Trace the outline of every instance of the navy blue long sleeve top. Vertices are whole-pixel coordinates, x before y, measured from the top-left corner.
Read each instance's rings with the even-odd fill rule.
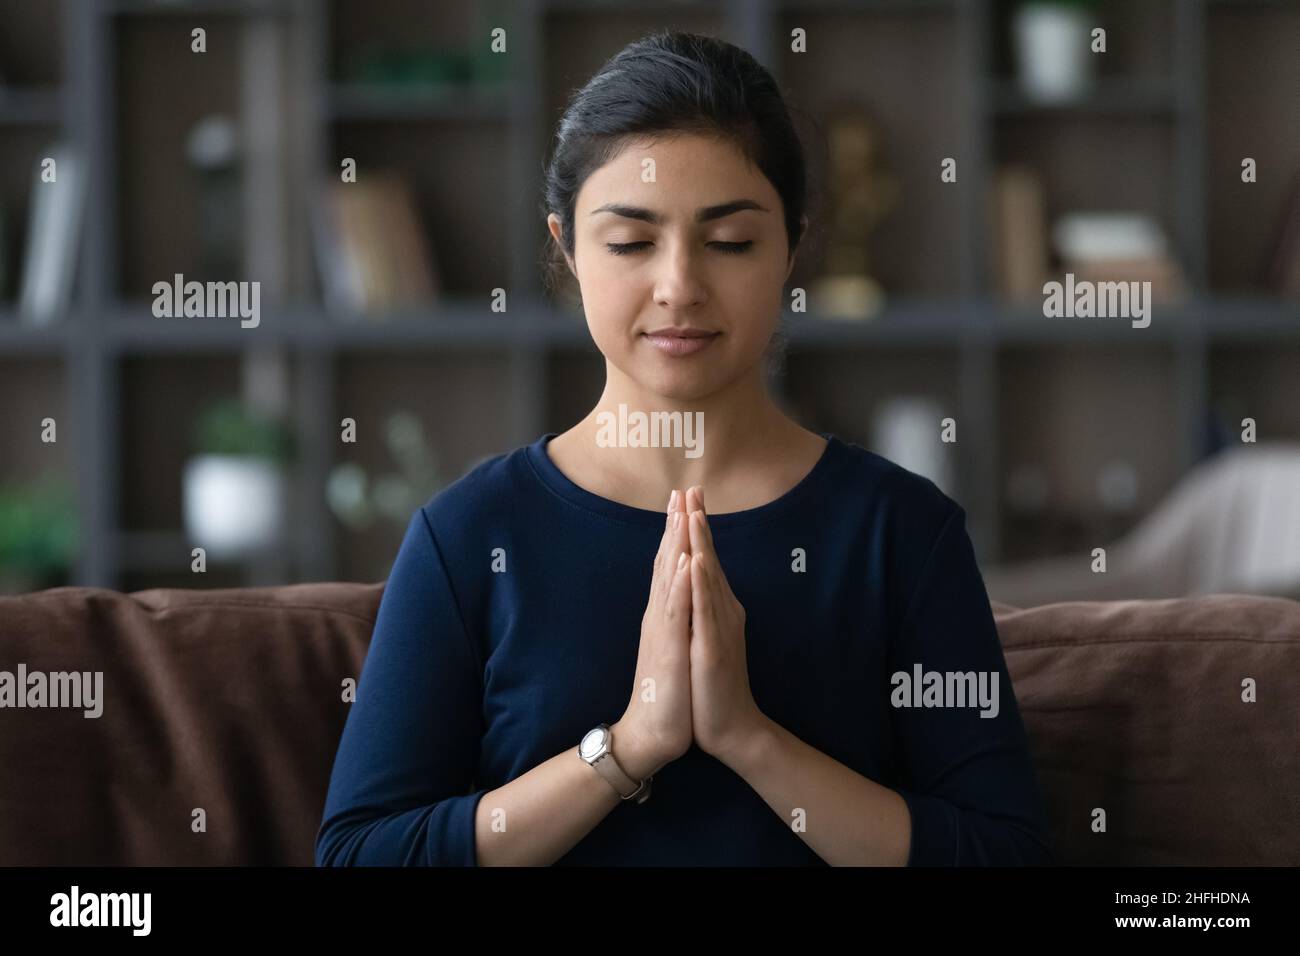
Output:
[[[370,644],[337,751],[316,846],[316,865],[477,865],[475,812],[482,796],[575,745],[590,728],[619,719],[631,698],[643,615],[666,512],[636,508],[595,495],[564,476],[545,451],[551,435],[482,462],[413,513],[385,587]],[[828,443],[818,463],[792,490],[761,507],[709,516],[716,553],[746,616],[745,637],[751,691],[761,712],[801,740],[903,797],[912,819],[908,865],[1036,865],[1054,862],[1045,810],[989,602],[966,528],[964,510],[929,480],[857,445],[825,433]],[[648,802],[622,801],[558,861],[557,865],[826,865],[793,828],[732,768],[695,747],[657,773]],[[971,680],[982,673],[987,693],[980,698]]]

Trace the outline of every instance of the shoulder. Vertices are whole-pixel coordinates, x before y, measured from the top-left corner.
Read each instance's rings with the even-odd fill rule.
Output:
[[[530,445],[523,445],[508,451],[482,457],[472,463],[464,473],[434,493],[418,510],[413,519],[423,516],[432,532],[440,539],[454,539],[469,534],[477,535],[495,526],[508,524],[510,512],[529,507],[528,495],[536,493],[538,485],[528,458]]]
[[[842,517],[836,523],[853,528],[858,545],[888,591],[894,612],[899,615],[931,566],[960,553],[965,533],[966,511],[931,479],[858,445],[844,441],[841,456],[844,463],[837,472],[837,484],[832,493]]]
[[[908,469],[874,452],[850,443],[845,472],[869,490],[860,495],[843,495],[845,501],[859,500],[861,512],[855,515],[868,558],[885,589],[889,617],[898,627],[927,581],[948,587],[943,579],[951,574],[968,577],[979,574],[968,542],[965,509],[928,477]]]
[[[862,501],[874,518],[890,517],[897,522],[906,522],[912,537],[921,536],[927,528],[930,532],[929,539],[933,540],[950,520],[964,517],[964,510],[929,477],[910,470],[858,444],[837,438],[842,464],[837,477],[844,491],[855,490],[845,497]]]

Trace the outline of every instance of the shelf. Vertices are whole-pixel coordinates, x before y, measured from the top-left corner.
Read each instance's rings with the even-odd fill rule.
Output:
[[[62,122],[63,97],[58,87],[6,87],[0,84],[0,125],[56,125]]]
[[[958,346],[964,338],[979,335],[978,318],[970,304],[959,301],[940,302],[903,301],[889,304],[877,315],[868,319],[844,319],[819,317],[814,313],[803,315],[784,313],[789,344],[803,347],[825,347],[898,344],[943,345]]]
[[[330,88],[327,106],[328,119],[337,122],[436,122],[447,121],[470,122],[505,122],[509,116],[508,88],[468,87],[462,89],[393,87],[381,85],[336,84]]]
[[[106,8],[108,14],[126,16],[258,16],[289,17],[295,13],[293,0],[110,0]]]
[[[1251,341],[1270,343],[1300,341],[1300,301],[1273,300],[1254,298],[1224,298],[1215,300],[1207,306],[1202,307],[1208,334],[1212,342]]]
[[[19,325],[13,304],[0,308],[1,401],[70,420],[67,470],[105,478],[81,487],[77,514],[87,534],[76,583],[214,587],[262,562],[288,560],[300,577],[377,579],[394,554],[393,528],[350,532],[331,518],[322,492],[332,465],[353,460],[379,473],[389,466],[379,443],[340,447],[332,424],[346,414],[373,430],[391,409],[407,405],[446,454],[446,477],[542,428],[559,432],[589,410],[604,383],[605,365],[582,316],[541,299],[537,183],[560,101],[620,45],[654,24],[714,32],[752,48],[774,71],[794,106],[819,120],[841,97],[869,109],[885,129],[885,160],[906,201],[874,235],[873,268],[891,290],[883,311],[866,321],[784,312],[788,364],[776,396],[807,413],[806,424],[863,437],[873,402],[909,389],[934,397],[963,420],[963,493],[980,557],[995,557],[1022,534],[1002,503],[1005,463],[1039,455],[1063,475],[1087,475],[1118,454],[1144,461],[1143,488],[1154,493],[1192,464],[1202,418],[1224,401],[1245,402],[1273,434],[1296,430],[1289,385],[1300,362],[1300,303],[1268,299],[1258,281],[1295,144],[1288,125],[1297,5],[1291,0],[1188,0],[1149,5],[1107,0],[1114,43],[1092,92],[1072,103],[1031,103],[1012,78],[1011,0],[687,0],[541,0],[519,6],[510,62],[525,71],[502,85],[415,86],[360,81],[369,47],[444,40],[465,50],[489,5],[347,0],[60,0],[56,22],[41,5],[14,3],[7,74],[16,87],[0,91],[1,205],[29,215],[31,161],[56,130],[109,158],[88,197],[77,294],[91,296],[56,326]],[[286,211],[286,287],[298,301],[262,304],[259,326],[242,329],[239,318],[154,318],[148,293],[155,276],[190,271],[200,196],[176,159],[188,129],[211,110],[242,111],[253,65],[233,43],[214,43],[199,77],[184,38],[193,24],[232,40],[268,17],[281,18],[287,100],[303,129],[283,130],[289,188],[349,155],[365,170],[392,166],[410,180],[448,285],[438,304],[371,315],[334,315],[316,300],[309,231],[296,211]],[[1147,208],[1168,227],[1194,287],[1244,291],[1154,307],[1148,329],[1121,318],[1046,319],[1034,298],[1021,306],[980,297],[994,282],[982,180],[1002,161],[1030,161],[1044,173],[1046,208]],[[310,450],[299,477],[303,518],[291,544],[191,575],[177,481],[192,411],[208,399],[270,384]],[[931,159],[961,152],[967,187],[939,186]],[[791,55],[786,31],[811,16],[818,55]],[[1232,176],[1248,144],[1264,175],[1246,191]],[[487,289],[510,286],[510,312],[491,313]],[[286,363],[251,361],[264,346],[286,350]],[[9,219],[11,261],[26,224]]]
[[[541,0],[540,4],[545,14],[597,14],[662,15],[666,12],[663,0]],[[718,13],[718,0],[673,0],[670,12],[687,14]]]
[[[110,350],[123,354],[192,353],[233,353],[270,344],[309,350],[322,348],[359,351],[516,348],[595,349],[583,318],[538,302],[519,306],[507,315],[490,313],[461,299],[453,299],[434,309],[402,309],[370,317],[334,318],[319,306],[299,305],[265,309],[257,327],[242,328],[239,318],[155,318],[147,305],[120,305],[101,314],[103,337]],[[877,316],[866,320],[838,319],[783,312],[784,327],[789,345],[809,349],[882,345],[1069,345],[1092,342],[1143,346],[1205,336],[1211,341],[1293,342],[1300,339],[1300,303],[1256,297],[1224,297],[1155,306],[1148,328],[1136,328],[1125,318],[1046,318],[1035,306],[976,301],[900,299],[887,305]],[[0,313],[0,357],[8,353],[54,353],[83,346],[66,322],[43,327],[22,326],[11,311]]]
[[[1176,119],[1184,105],[1172,83],[1163,80],[1104,78],[1097,81],[1094,89],[1077,100],[1058,102],[1038,102],[1027,97],[1012,80],[996,81],[987,105],[994,115],[1001,118],[1043,118],[1085,116],[1099,117],[1104,116],[1131,117],[1151,116],[1164,119]]]
[[[44,325],[30,325],[20,320],[16,311],[9,309],[0,309],[0,360],[10,354],[57,354],[66,349],[70,342],[69,323],[65,321]]]
[[[271,344],[290,345],[297,339],[295,319],[291,313],[270,309],[261,310],[258,326],[243,328],[240,317],[212,318],[181,317],[161,318],[152,315],[148,306],[133,308],[128,306],[103,312],[101,316],[103,337],[112,349],[128,354],[146,354],[162,352],[229,352]]]
[[[1156,304],[1152,307],[1149,326],[1134,327],[1129,317],[1048,317],[1032,306],[1000,308],[995,316],[992,335],[1000,345],[1040,344],[1059,345],[1085,343],[1122,344],[1126,346],[1141,347],[1153,344],[1164,344],[1183,339],[1196,332],[1199,321],[1186,305]]]
[[[125,531],[118,534],[118,545],[123,571],[179,571],[192,573],[197,581],[202,579],[202,573],[189,571],[192,560],[191,551],[195,546],[183,531]],[[235,558],[207,557],[207,566],[240,566],[268,560],[288,561],[291,557],[291,545],[287,542],[280,542]]]
[[[845,15],[880,13],[926,13],[941,12],[958,13],[961,7],[961,0],[779,0],[778,11],[780,15],[816,14]]]

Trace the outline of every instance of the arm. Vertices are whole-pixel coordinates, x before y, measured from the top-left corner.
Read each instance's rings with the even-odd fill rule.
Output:
[[[965,524],[965,510],[955,505],[931,548],[888,657],[890,674],[914,674],[917,664],[923,672],[983,675],[992,706],[891,707],[895,744],[906,783],[898,791],[910,810],[912,834],[908,865],[1050,865],[1053,855],[1044,802],[1031,761],[1028,741],[1005,662],[1001,642]],[[904,688],[891,688],[891,703]]]
[[[478,804],[475,825],[479,866],[539,866],[552,864],[570,850],[621,802],[619,795],[600,774],[579,757],[576,744],[501,787],[485,794]],[[615,759],[629,776],[639,781],[659,769],[651,765],[622,722],[611,724]]]
[[[689,545],[686,523],[673,520],[681,517],[683,498],[674,490],[654,564],[650,594],[643,620],[633,687],[642,688],[646,679],[653,679],[657,691],[652,702],[635,693],[621,719],[612,726],[612,750],[622,769],[635,780],[642,780],[683,754],[690,745],[691,727],[689,665],[690,580],[686,550]],[[487,795],[479,802],[476,824],[480,863],[511,865],[550,864],[567,852],[621,801],[601,775],[578,757],[576,745]]]
[[[546,865],[562,856],[619,804],[619,797],[599,773],[577,757],[577,744],[496,790],[472,789],[481,739],[481,675],[431,528],[422,510],[412,518],[387,583],[352,707],[339,745],[316,847],[317,865]],[[613,753],[628,774],[640,779],[655,770],[636,736],[625,725],[613,724]]]
[[[893,709],[896,744],[909,785],[896,790],[878,784],[812,747],[761,714],[721,759],[753,787],[785,822],[793,822],[795,808],[803,809],[806,829],[798,834],[822,859],[833,865],[1045,865],[1053,861],[1041,800],[996,629],[964,525],[964,512],[958,507],[943,526],[927,560],[900,633],[889,654],[890,671],[911,673],[915,662],[925,670],[998,673],[997,716],[980,717],[980,707]]]
[[[898,793],[867,778],[806,743],[764,715],[741,747],[720,757],[757,792],[781,819],[793,826],[796,810],[802,811],[803,829],[795,832],[825,861],[833,866],[902,866],[907,864],[911,824],[907,806]]]

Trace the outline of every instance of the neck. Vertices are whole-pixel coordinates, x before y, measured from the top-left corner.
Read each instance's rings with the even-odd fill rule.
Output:
[[[657,497],[657,490],[716,485],[735,472],[736,463],[768,459],[797,427],[769,398],[758,368],[720,391],[703,398],[671,399],[644,389],[607,362],[606,386],[596,406],[572,430],[585,455],[596,461],[601,471],[623,478],[624,486],[643,489],[647,501]],[[667,413],[681,422],[681,436],[692,443],[690,447],[667,445],[675,429],[660,430],[661,419],[651,413]],[[637,412],[644,416],[643,444],[635,445]],[[623,424],[627,423],[627,445],[608,446],[611,435],[616,443],[624,437]],[[656,436],[660,436],[659,448],[652,445]]]

